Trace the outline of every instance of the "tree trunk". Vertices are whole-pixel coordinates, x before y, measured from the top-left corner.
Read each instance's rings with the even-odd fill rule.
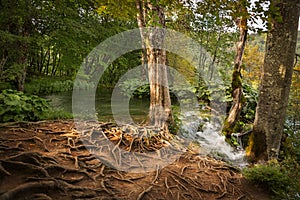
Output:
[[[299,0],[286,0],[274,1],[276,0],[270,2],[274,7],[279,9],[274,9],[276,13],[273,12],[269,17],[271,27],[268,33],[266,47],[265,59],[262,71],[262,79],[260,85],[259,99],[257,107],[254,125],[247,152],[249,159],[256,162],[260,160],[268,160],[277,159],[279,151],[283,130],[288,102],[293,70],[293,66],[297,39],[299,15]]]
[[[47,71],[46,69],[46,75],[49,75],[50,59],[51,59],[50,48],[49,48],[47,52],[48,54],[46,66]]]
[[[21,53],[18,62],[18,64],[21,68],[18,75],[16,77],[17,90],[20,91],[24,91],[25,87],[25,82],[27,70],[28,58],[28,54],[29,50],[28,43],[27,41],[21,41],[20,44]],[[24,23],[24,25],[22,33],[22,37],[25,39],[30,36],[29,32],[30,22],[28,21]]]
[[[7,61],[8,57],[6,54],[7,53],[3,53],[2,60],[1,58],[0,65],[0,79],[1,81],[4,71],[4,67]],[[6,52],[6,50],[2,51],[4,52]]]
[[[167,70],[166,63],[166,51],[162,49],[156,49],[151,47],[147,48],[148,60],[148,72],[150,88],[150,101],[149,120],[149,124],[159,128],[167,128],[169,122],[171,118],[171,104],[169,91],[168,84]],[[152,40],[152,38],[149,39]],[[157,30],[160,31],[162,30]]]
[[[20,69],[20,73],[17,77],[17,81],[16,79],[17,85],[17,89],[18,91],[22,91],[22,93],[25,89],[25,85],[26,73],[27,69],[26,64],[26,60],[24,59],[23,58],[21,62],[24,63],[20,66],[23,68]]]
[[[227,138],[230,138],[232,133],[235,131],[237,122],[238,122],[240,114],[242,109],[244,98],[242,88],[242,78],[241,73],[242,63],[242,59],[244,52],[245,47],[247,38],[247,21],[246,17],[241,17],[236,22],[239,29],[239,40],[237,43],[236,55],[234,64],[234,68],[232,76],[232,86],[231,84],[233,102],[227,118],[226,118],[222,132],[224,133]]]
[[[210,69],[209,68],[210,75],[210,80],[212,80],[214,73],[214,67],[217,57],[217,56],[219,45],[221,38],[221,31],[220,33],[219,31],[218,36],[214,50],[212,56],[213,54],[213,58],[210,67],[209,65]]]
[[[168,129],[168,123],[170,123],[172,119],[171,110],[171,103],[169,90],[168,83],[168,79],[166,63],[166,52],[161,46],[164,42],[165,37],[163,28],[165,28],[165,19],[163,7],[156,5],[152,5],[150,2],[137,0],[136,5],[138,12],[137,19],[139,28],[141,32],[142,44],[142,48],[145,48],[147,51],[143,50],[143,62],[147,61],[148,66],[148,75],[150,87],[150,93],[149,124],[157,128],[164,129]],[[153,24],[159,24],[161,27],[158,28],[156,25],[150,29],[145,29],[147,25],[152,25],[147,23],[146,19],[149,19],[148,13],[152,14],[151,18],[157,20],[154,20]],[[145,60],[145,55],[147,56]]]
[[[142,65],[144,66],[148,63],[147,58],[147,51],[145,41],[145,35],[144,28],[146,27],[146,23],[145,18],[147,14],[147,9],[145,9],[145,2],[146,1],[136,0],[136,5],[138,12],[137,16],[138,28],[139,26],[142,42]],[[146,71],[147,71],[146,67],[143,67],[142,68],[142,73],[141,71],[142,79],[145,80],[146,80]]]

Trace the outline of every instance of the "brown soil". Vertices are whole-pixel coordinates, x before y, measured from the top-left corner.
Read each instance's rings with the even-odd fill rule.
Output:
[[[257,199],[261,200],[269,199],[269,195],[265,192],[247,182],[238,170],[225,163],[190,151],[183,154],[173,163],[161,169],[145,173],[130,173],[113,169],[105,165],[83,146],[82,140],[83,134],[79,134],[72,121],[44,121],[46,122],[0,124],[0,200],[11,199],[15,200],[22,199],[48,200],[55,199],[95,199],[181,199]],[[164,143],[151,143],[143,146],[140,140],[135,140],[128,136],[121,134],[121,138],[117,135],[118,129],[108,123],[103,123],[98,126],[103,129],[109,139],[129,151],[147,151]],[[156,138],[160,142],[162,138]]]

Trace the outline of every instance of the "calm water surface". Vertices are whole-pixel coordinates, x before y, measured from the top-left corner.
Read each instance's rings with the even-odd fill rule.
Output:
[[[113,118],[111,106],[111,95],[112,91],[108,90],[102,90],[97,90],[97,93],[95,99],[95,105],[96,111],[98,114],[98,119],[101,121],[113,121]],[[131,98],[130,100],[129,109],[130,115],[133,120],[138,123],[142,122],[145,120],[148,113],[149,105],[149,100],[147,99],[141,99]],[[68,92],[66,92],[53,94],[45,96],[43,96],[47,99],[51,100],[51,105],[55,108],[61,109],[68,112],[72,113],[72,91]],[[120,99],[121,102],[124,99]]]

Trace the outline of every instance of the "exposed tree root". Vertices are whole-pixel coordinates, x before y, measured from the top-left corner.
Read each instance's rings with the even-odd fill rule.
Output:
[[[137,200],[141,200],[145,195],[146,193],[150,192],[153,187],[154,186],[149,186],[148,188],[143,190],[138,196]]]
[[[130,160],[125,160],[121,155],[121,151],[144,153],[156,152],[158,158],[163,159],[167,154],[156,150],[169,145],[168,140],[170,139],[163,131],[152,130],[148,127],[126,125],[117,128],[114,123],[86,123],[84,130],[76,130],[73,123],[61,121],[54,122],[20,123],[14,123],[0,124],[1,137],[0,142],[0,200],[17,200],[26,198],[35,200],[70,199],[82,200],[87,199],[91,200],[110,199],[176,199],[184,200],[193,199],[251,199],[250,195],[241,189],[239,170],[222,162],[206,157],[186,153],[173,163],[162,169],[158,164],[153,172],[141,173],[122,172],[111,168],[105,163],[110,163],[109,159],[113,160],[120,165],[131,169],[133,161],[140,167],[146,169],[148,163],[144,160],[149,160],[155,164],[155,157],[148,154],[141,158],[133,155]],[[102,142],[108,139],[116,145],[112,148]],[[104,154],[99,160],[95,152]],[[100,140],[102,145],[98,145]]]
[[[5,169],[2,165],[2,163],[0,160],[0,172],[7,175],[11,175],[11,173]]]
[[[18,194],[29,192],[27,191],[37,190],[41,191],[42,190],[57,189],[61,189],[59,184],[55,181],[38,181],[40,182],[29,183],[25,183],[3,194],[0,197],[1,200],[8,200],[15,199]]]
[[[39,194],[35,194],[30,197],[30,199],[35,200],[52,200],[52,198],[47,195],[42,193],[37,193]]]

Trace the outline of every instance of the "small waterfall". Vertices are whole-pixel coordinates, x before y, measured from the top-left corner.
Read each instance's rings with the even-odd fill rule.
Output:
[[[246,163],[244,159],[246,153],[242,150],[236,150],[225,141],[225,136],[220,134],[215,128],[212,124],[206,124],[202,131],[196,132],[196,135],[199,136],[197,140],[199,143],[201,147],[204,152],[215,157],[223,159],[230,162],[235,165],[242,166],[244,166]]]
[[[197,115],[193,111],[187,112],[180,118],[182,120],[181,135],[184,139],[191,141],[196,142],[200,145],[201,150],[201,154],[204,154],[212,156],[218,159],[224,160],[236,166],[243,167],[247,165],[247,163],[244,158],[245,158],[245,151],[236,149],[230,145],[225,141],[225,136],[220,133],[222,127],[220,122],[224,120],[216,119],[218,118],[213,119],[209,116],[205,117]]]

